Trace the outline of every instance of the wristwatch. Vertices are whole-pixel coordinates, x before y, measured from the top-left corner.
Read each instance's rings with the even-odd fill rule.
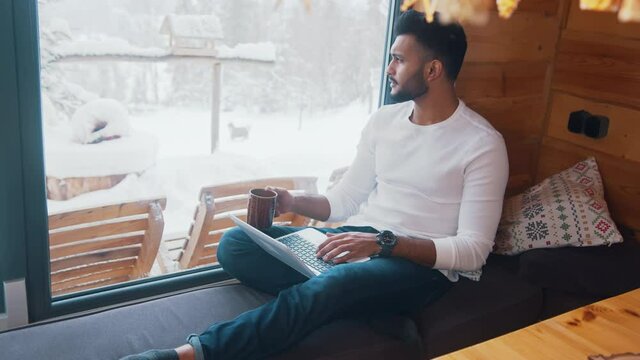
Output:
[[[377,256],[384,257],[390,257],[395,246],[396,246],[398,239],[396,235],[392,232],[388,230],[385,230],[376,235],[377,243],[380,246],[381,250]]]

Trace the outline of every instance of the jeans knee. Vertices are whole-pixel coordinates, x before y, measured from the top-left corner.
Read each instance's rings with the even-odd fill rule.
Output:
[[[253,245],[255,245],[241,229],[236,227],[225,232],[218,245],[217,256],[218,261],[224,269],[233,265],[233,259],[237,259]]]

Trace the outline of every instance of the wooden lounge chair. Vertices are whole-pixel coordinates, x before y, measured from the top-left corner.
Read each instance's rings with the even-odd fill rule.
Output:
[[[249,189],[273,186],[286,188],[295,192],[317,193],[316,183],[317,177],[291,177],[289,178],[274,178],[253,180],[242,182],[203,187],[200,193],[200,202],[197,208],[186,242],[175,250],[171,250],[171,243],[175,243],[181,239],[169,240],[163,244],[162,251],[165,264],[173,259],[178,262],[178,269],[186,269],[198,266],[217,264],[216,252],[219,241],[225,231],[235,226],[227,216],[232,213],[245,220]],[[310,219],[293,213],[285,213],[274,219],[274,225],[308,226]],[[168,272],[176,269],[170,269],[165,265]]]
[[[157,254],[164,226],[164,221],[162,212],[166,205],[166,199],[161,198],[117,204],[49,215],[49,232],[51,284],[51,291],[54,296],[127,281],[148,276]]]

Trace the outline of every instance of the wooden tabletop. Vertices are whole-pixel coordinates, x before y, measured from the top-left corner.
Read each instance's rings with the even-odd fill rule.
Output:
[[[505,359],[581,359],[586,360],[589,356],[604,355],[603,360],[614,354],[633,353],[638,356],[626,356],[625,358],[640,359],[640,288],[630,292],[583,307],[513,332],[461,350],[439,357],[438,360],[476,360],[489,359],[494,360]]]

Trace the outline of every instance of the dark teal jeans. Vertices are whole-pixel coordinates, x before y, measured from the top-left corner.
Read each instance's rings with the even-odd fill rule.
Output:
[[[252,241],[242,230],[236,228],[227,232],[221,240],[218,250],[218,260],[225,270],[244,284],[275,296],[272,300],[253,310],[248,311],[229,321],[214,324],[190,344],[199,342],[205,359],[259,359],[284,351],[314,330],[334,320],[344,318],[382,316],[388,314],[408,314],[439,298],[451,285],[448,279],[440,272],[401,258],[374,258],[370,261],[339,265],[320,275],[309,279],[268,254]],[[341,227],[337,228],[321,228],[317,230],[326,233],[338,233],[352,231],[374,233],[379,232],[371,227]],[[302,228],[274,226],[264,232],[275,238],[297,231]]]

